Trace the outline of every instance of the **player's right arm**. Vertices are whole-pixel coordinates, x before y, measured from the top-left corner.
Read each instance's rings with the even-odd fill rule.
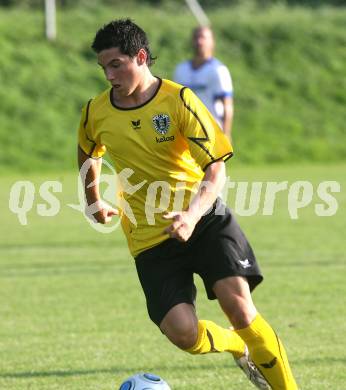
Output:
[[[111,207],[102,200],[100,194],[99,185],[102,163],[102,156],[105,151],[105,147],[97,143],[94,139],[90,123],[89,112],[91,101],[82,109],[82,115],[78,132],[78,163],[80,176],[83,184],[86,202],[86,212],[87,216],[96,222],[104,224],[111,221],[113,215],[119,214],[118,210]]]
[[[224,184],[226,172],[224,162],[233,155],[233,150],[229,140],[225,135],[211,114],[203,104],[190,89],[183,87],[180,92],[181,99],[178,110],[178,114],[180,121],[180,129],[188,144],[191,155],[203,170],[205,174],[197,192],[186,209],[179,212],[171,212],[164,215],[164,219],[172,220],[172,224],[163,231],[171,236],[183,242],[187,241],[191,236],[196,225],[207,210],[209,210],[214,203]]]

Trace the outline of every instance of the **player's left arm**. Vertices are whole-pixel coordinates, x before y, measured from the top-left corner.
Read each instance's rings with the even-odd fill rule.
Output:
[[[166,228],[165,231],[171,237],[183,242],[186,242],[191,236],[197,223],[202,217],[213,205],[225,182],[226,175],[225,164],[222,159],[211,164],[206,168],[204,177],[199,187],[198,191],[191,201],[187,210],[179,212],[170,212],[164,215],[164,219],[171,219],[172,221],[171,225]]]
[[[234,112],[233,99],[231,96],[227,96],[221,99],[224,107],[224,114],[222,126],[224,132],[227,137],[231,140],[232,140],[231,134],[232,130],[233,118]]]

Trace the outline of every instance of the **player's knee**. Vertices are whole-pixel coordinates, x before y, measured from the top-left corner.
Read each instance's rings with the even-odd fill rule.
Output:
[[[233,326],[237,329],[246,327],[250,325],[256,315],[256,309],[253,303],[248,283],[244,278],[236,277],[231,277],[220,280],[214,284],[214,291],[223,310],[230,320]]]
[[[254,306],[254,305],[244,302],[242,303],[244,304],[234,305],[232,311],[229,315],[232,324],[236,329],[248,327],[254,319],[256,315],[256,310]]]
[[[224,311],[230,320],[232,324],[236,329],[243,328],[249,326],[255,317],[257,312],[255,307],[252,301],[244,297],[237,294],[232,294],[229,298],[226,303],[223,301],[222,307]]]
[[[185,350],[189,349],[195,345],[198,335],[198,330],[196,326],[190,325],[186,325],[184,326],[180,326],[167,334],[166,335],[172,343],[176,345],[179,348]]]

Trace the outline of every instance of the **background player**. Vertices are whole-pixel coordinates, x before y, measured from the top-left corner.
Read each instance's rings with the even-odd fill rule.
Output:
[[[214,54],[215,43],[213,31],[208,27],[203,27],[199,26],[193,31],[192,38],[192,42],[194,53],[193,59],[181,63],[176,67],[174,75],[174,81],[192,89],[202,101],[213,115],[220,125],[227,136],[231,138],[231,131],[233,116],[233,89],[231,76],[226,66],[213,56]]]

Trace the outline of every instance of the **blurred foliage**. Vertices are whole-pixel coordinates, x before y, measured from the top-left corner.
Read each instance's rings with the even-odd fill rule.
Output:
[[[285,5],[301,5],[299,6],[305,5],[313,7],[326,6],[330,5],[335,6],[346,6],[346,0],[198,0],[202,7],[207,8],[212,8],[239,5],[244,3],[256,5],[263,7],[280,4]],[[18,6],[35,8],[42,7],[44,0],[0,0],[0,6],[9,7],[14,7]],[[170,6],[175,6],[180,3],[184,4],[184,0],[127,0],[127,4],[138,5],[138,4],[142,5],[161,6],[165,5]],[[90,0],[56,0],[56,5],[63,7],[72,7],[87,6],[90,4]],[[124,6],[124,0],[97,0],[95,3],[99,6]]]
[[[209,13],[217,40],[217,55],[231,70],[235,88],[235,104],[234,141],[237,160],[249,163],[302,161],[306,160],[327,162],[346,159],[346,58],[344,29],[346,18],[346,10],[324,7],[320,9],[291,8],[276,6],[262,11],[243,5],[232,9],[215,9]],[[0,155],[0,167],[4,169],[34,170],[51,169],[66,169],[75,167],[76,135],[81,107],[91,98],[107,87],[102,71],[97,65],[90,44],[98,27],[112,18],[130,16],[147,31],[153,52],[159,58],[153,68],[154,75],[171,78],[176,63],[190,56],[190,33],[196,22],[186,9],[141,6],[122,8],[101,7],[92,2],[82,9],[61,10],[58,14],[58,40],[53,43],[46,41],[44,35],[44,15],[40,10],[0,9],[0,84],[0,141],[6,151]]]

